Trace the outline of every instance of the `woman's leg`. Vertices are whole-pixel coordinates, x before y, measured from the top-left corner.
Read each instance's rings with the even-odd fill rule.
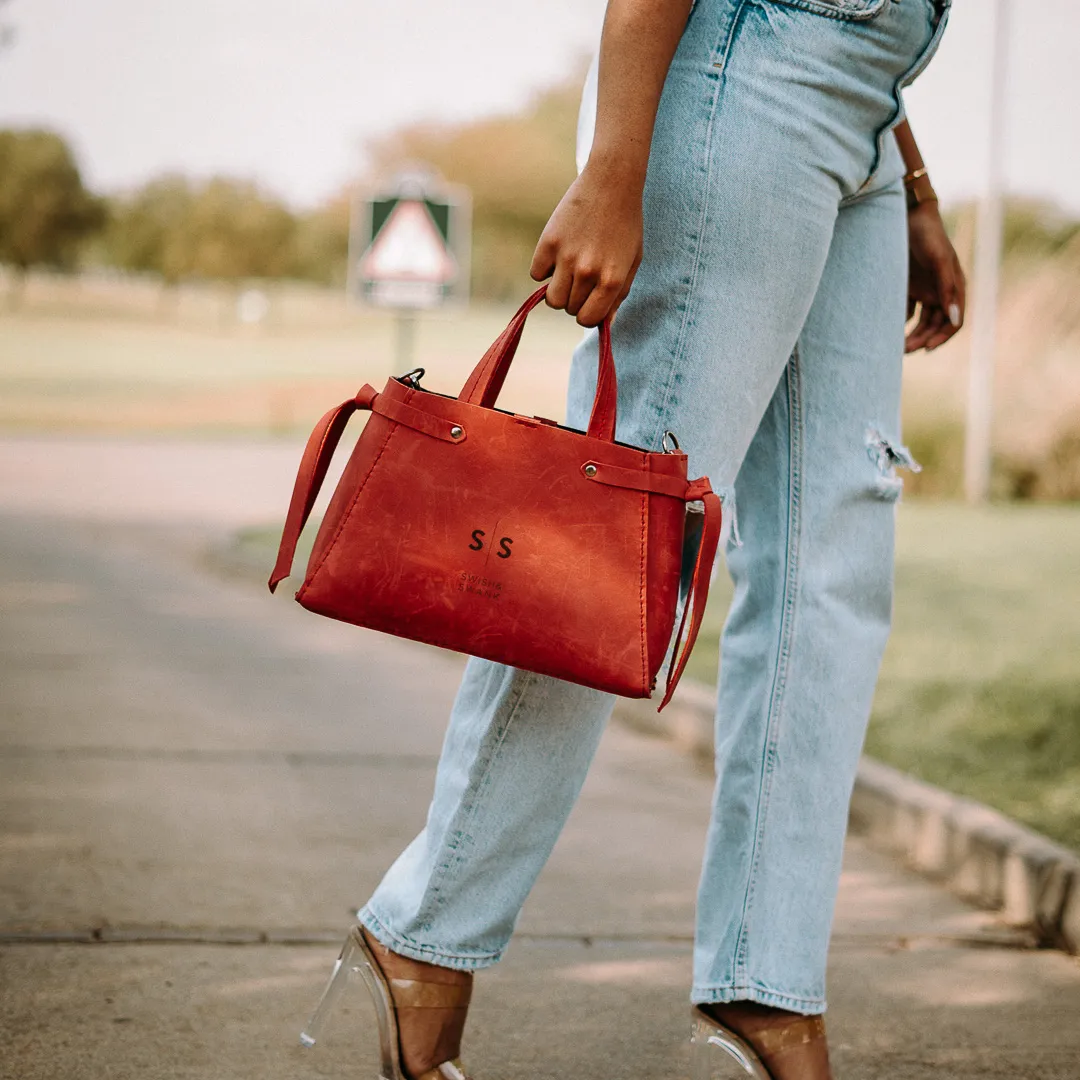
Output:
[[[577,797],[614,702],[612,695],[472,657],[468,664],[454,705],[437,772],[435,790],[425,828],[396,861],[360,915],[360,921],[375,937],[401,955],[461,970],[481,968],[497,962],[510,937],[521,906],[547,858]]]
[[[891,610],[894,504],[900,486],[894,468],[905,459],[898,437],[906,272],[905,207],[896,173],[892,184],[841,210],[822,280],[803,332],[735,482],[743,547],[729,549],[728,565],[737,588],[725,630],[716,735],[717,786],[699,898],[693,998],[698,1002],[749,1000],[802,1013],[824,1010],[826,954],[852,786]]]
[[[620,379],[619,439],[658,450],[665,428],[677,431],[695,474],[708,473],[718,489],[730,489],[807,319],[832,245],[839,204],[863,185],[876,160],[876,132],[894,111],[893,80],[910,62],[887,28],[842,22],[774,4],[750,4],[742,0],[699,0],[665,86],[646,189],[644,258],[633,289],[614,324],[615,351]],[[517,915],[574,802],[612,705],[610,697],[575,685],[471,660],[450,721],[427,827],[393,866],[360,917],[376,938],[405,956],[466,970],[494,964],[505,946]],[[571,423],[581,424],[595,387],[595,334],[578,349],[571,379]],[[855,77],[868,42],[878,51],[868,86]],[[929,9],[925,0],[903,0],[904,11]],[[777,672],[763,669],[759,687],[770,686]]]

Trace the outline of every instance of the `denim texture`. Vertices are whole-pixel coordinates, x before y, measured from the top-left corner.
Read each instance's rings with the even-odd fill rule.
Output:
[[[620,382],[618,439],[655,450],[671,429],[689,455],[691,476],[708,474],[739,527],[726,543],[735,596],[724,630],[716,728],[716,789],[699,890],[692,997],[697,1003],[746,999],[811,1014],[824,1010],[826,958],[850,796],[891,613],[896,467],[910,460],[897,440],[907,272],[906,215],[900,156],[889,130],[902,116],[901,90],[929,59],[945,24],[942,6],[928,0],[697,0],[664,86],[645,188],[645,257],[612,331]],[[469,661],[450,719],[426,827],[397,860],[359,916],[370,932],[399,953],[454,968],[475,969],[494,963],[506,947],[522,904],[567,820],[613,706],[610,695],[473,658]],[[574,354],[569,395],[569,423],[584,427],[595,387],[596,335],[591,331]]]

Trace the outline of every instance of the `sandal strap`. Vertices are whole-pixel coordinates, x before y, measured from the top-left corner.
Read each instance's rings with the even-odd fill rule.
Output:
[[[396,978],[390,978],[391,997],[396,1008],[420,1008],[463,1009],[467,1008],[471,999],[472,984],[448,984]]]
[[[469,1076],[465,1073],[463,1063],[458,1059],[445,1062],[421,1075],[415,1080],[470,1080]]]
[[[446,1080],[469,1080],[469,1079],[460,1060],[453,1060],[441,1064],[436,1071],[438,1075]]]
[[[826,1037],[824,1019],[819,1015],[802,1017],[782,1027],[760,1029],[745,1037],[761,1056],[772,1056]]]

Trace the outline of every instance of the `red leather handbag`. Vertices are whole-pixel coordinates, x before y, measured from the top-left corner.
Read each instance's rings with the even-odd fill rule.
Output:
[[[413,375],[390,379],[380,394],[369,385],[322,418],[309,439],[296,481],[269,589],[290,574],[295,549],[347,420],[358,408],[371,411],[318,532],[297,602],[322,615],[626,696],[649,698],[670,642],[677,606],[688,501],[704,503],[704,522],[690,589],[670,664],[663,709],[675,689],[700,627],[720,532],[721,504],[705,478],[687,482],[687,458],[682,452],[651,452],[615,442],[617,387],[609,324],[600,326],[598,381],[587,433],[494,407],[521,338],[528,313],[545,297],[542,287],[526,301],[474,370],[457,399],[426,391]],[[691,612],[685,645],[678,645]]]

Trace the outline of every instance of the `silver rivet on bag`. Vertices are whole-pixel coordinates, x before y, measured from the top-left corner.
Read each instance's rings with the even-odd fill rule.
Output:
[[[456,440],[461,438],[464,433],[463,429],[459,426],[456,425],[451,427],[450,432],[451,437]]]
[[[584,468],[584,472],[586,476],[590,477],[595,477],[597,473],[597,466],[593,464],[587,464]]]

